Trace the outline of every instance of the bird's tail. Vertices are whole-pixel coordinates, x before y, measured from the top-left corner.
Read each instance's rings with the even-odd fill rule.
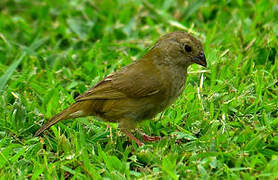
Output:
[[[35,137],[39,135],[49,128],[53,125],[59,122],[60,121],[71,118],[76,118],[81,117],[85,115],[83,111],[81,110],[80,109],[80,104],[81,103],[77,102],[73,104],[72,105],[61,112],[53,117],[46,123],[35,133]]]

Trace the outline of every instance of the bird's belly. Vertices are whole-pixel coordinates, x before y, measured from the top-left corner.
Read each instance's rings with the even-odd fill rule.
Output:
[[[94,114],[94,115],[99,117],[106,121],[115,122],[121,121],[121,119],[130,119],[130,120],[138,122],[144,120],[153,118],[156,114],[164,110],[167,106],[167,104],[166,99],[160,98],[162,99],[150,99],[147,97],[142,97],[144,98],[136,99],[129,99],[107,100],[103,105],[99,111],[98,112],[100,113]]]

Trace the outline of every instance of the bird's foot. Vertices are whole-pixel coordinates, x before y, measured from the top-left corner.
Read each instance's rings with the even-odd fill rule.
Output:
[[[159,136],[150,136],[141,131],[142,130],[137,129],[137,130],[143,137],[144,141],[149,142],[157,141],[161,140],[161,137]]]
[[[145,134],[143,136],[144,141],[149,142],[157,141],[161,140],[161,137],[159,136],[149,136]]]

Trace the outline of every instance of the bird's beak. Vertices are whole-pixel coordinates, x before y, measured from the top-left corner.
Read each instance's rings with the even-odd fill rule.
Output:
[[[204,67],[207,67],[207,64],[205,56],[203,52],[198,56],[194,58],[194,61],[195,63],[200,65]]]

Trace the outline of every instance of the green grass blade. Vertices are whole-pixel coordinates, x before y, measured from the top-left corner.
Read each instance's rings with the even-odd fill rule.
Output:
[[[0,91],[3,90],[3,89],[7,82],[8,81],[15,70],[21,62],[25,56],[26,54],[24,51],[21,56],[15,61],[14,61],[6,71],[0,78]]]

